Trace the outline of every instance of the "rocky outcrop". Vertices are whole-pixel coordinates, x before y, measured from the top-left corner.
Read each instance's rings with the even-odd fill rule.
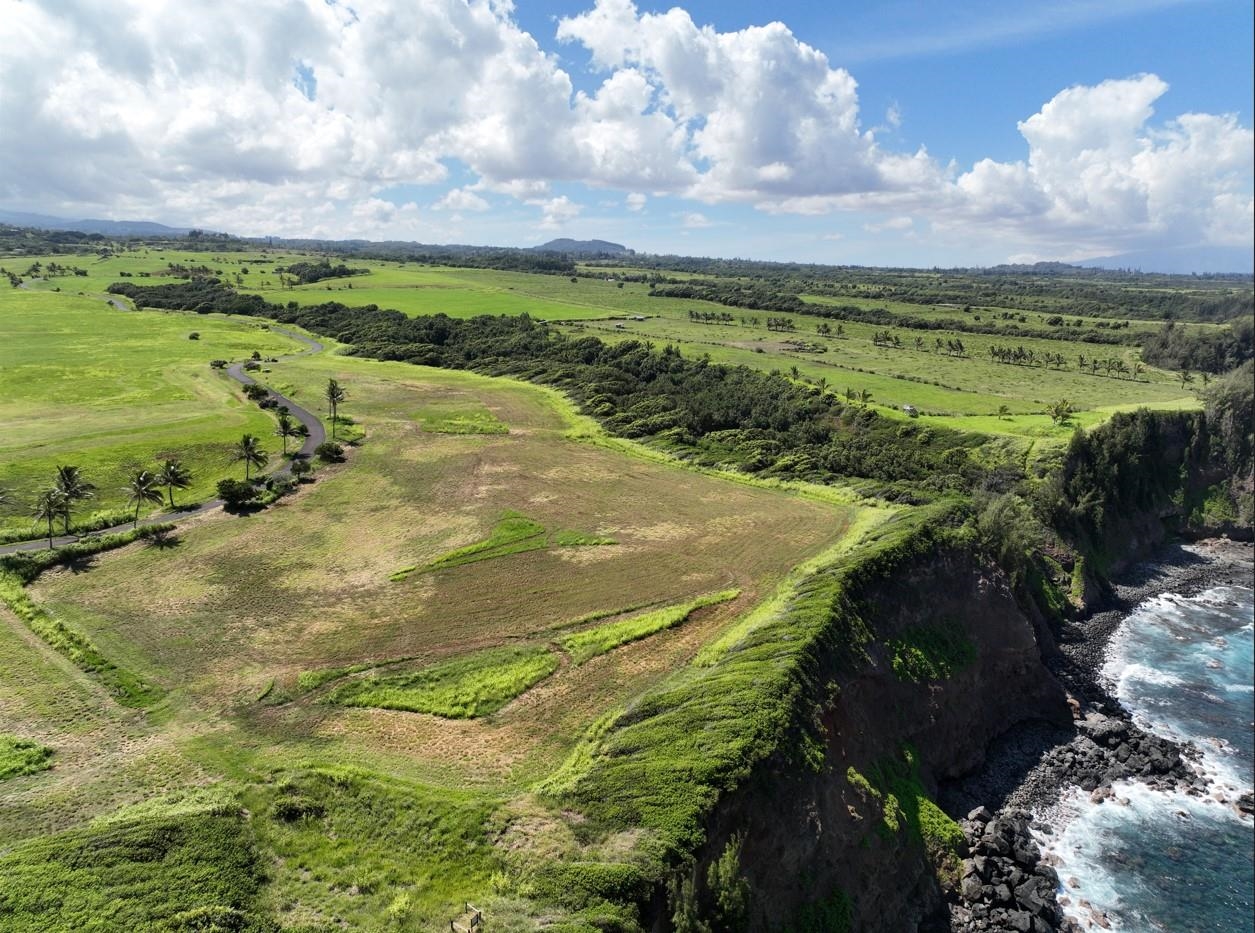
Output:
[[[961,823],[971,856],[962,862],[961,879],[950,913],[949,929],[955,931],[1019,931],[1023,933],[1050,933],[1071,928],[1055,898],[1059,880],[1054,868],[1043,861],[1041,852],[1031,834],[1033,817],[1025,811],[1008,811],[996,817],[983,807],[971,812]]]

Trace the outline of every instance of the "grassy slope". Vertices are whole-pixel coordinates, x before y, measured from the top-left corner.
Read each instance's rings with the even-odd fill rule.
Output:
[[[265,874],[253,845],[248,825],[228,800],[167,806],[149,806],[101,823],[26,842],[0,858],[0,921],[6,931],[38,932],[135,929],[264,931],[253,908]]]
[[[58,464],[76,464],[97,488],[94,500],[80,504],[77,515],[84,518],[95,510],[127,507],[122,488],[132,470],[154,466],[167,456],[180,457],[194,473],[193,487],[176,494],[176,501],[189,502],[209,497],[218,478],[238,472],[229,462],[228,446],[246,432],[262,436],[265,446],[278,451],[271,417],[241,398],[227,377],[209,370],[209,359],[242,359],[255,349],[267,356],[293,352],[299,345],[250,321],[156,312],[120,312],[95,299],[0,289],[0,419],[7,427],[0,441],[0,487],[9,488],[13,502],[0,506],[0,529],[29,527],[30,500],[50,481]],[[192,330],[202,334],[198,342],[186,339]]]

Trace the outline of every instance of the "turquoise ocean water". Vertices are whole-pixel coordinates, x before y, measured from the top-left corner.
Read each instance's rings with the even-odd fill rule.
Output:
[[[1084,926],[1100,929],[1094,917],[1101,913],[1113,929],[1151,933],[1244,933],[1255,929],[1255,834],[1251,819],[1240,816],[1230,802],[1253,786],[1255,750],[1255,605],[1250,588],[1218,587],[1189,598],[1166,593],[1143,602],[1114,636],[1103,674],[1120,700],[1144,729],[1181,741],[1192,741],[1203,753],[1201,764],[1211,783],[1209,797],[1153,791],[1135,782],[1116,785],[1117,802],[1095,804],[1079,791],[1065,799],[1064,811],[1072,818],[1046,846],[1057,858],[1067,913]]]

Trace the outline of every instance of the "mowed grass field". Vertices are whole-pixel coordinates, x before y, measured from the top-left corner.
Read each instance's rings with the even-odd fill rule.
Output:
[[[0,731],[51,747],[53,768],[0,784],[0,825],[10,843],[77,826],[122,806],[144,804],[146,814],[193,813],[208,787],[239,801],[247,813],[245,832],[266,864],[265,908],[287,925],[345,922],[351,928],[427,929],[446,922],[461,900],[485,895],[502,856],[491,844],[493,812],[527,806],[528,788],[554,771],[595,721],[689,664],[703,646],[769,596],[797,565],[840,543],[862,510],[812,496],[713,477],[599,442],[555,392],[511,381],[323,354],[273,365],[267,379],[296,398],[314,400],[330,375],[350,391],[342,410],[365,432],[365,443],[295,496],[251,517],[202,516],[182,526],[173,548],[138,544],[41,577],[29,590],[39,605],[87,636],[109,656],[169,691],[149,713],[126,712],[0,608],[0,663],[23,672],[0,686]],[[544,659],[498,699],[439,715],[411,710],[460,703],[467,670]],[[474,562],[441,562],[441,558],[502,535],[503,520],[510,529],[546,529],[543,548],[487,550]],[[428,691],[391,709],[372,707],[369,679]],[[492,433],[464,433],[463,425],[488,418]],[[426,569],[393,580],[406,565]],[[40,876],[23,861],[21,879]],[[363,705],[333,702],[337,693]]]
[[[87,518],[93,511],[126,508],[127,495],[121,489],[135,470],[155,467],[167,457],[181,458],[193,473],[193,486],[176,494],[176,503],[210,498],[216,480],[233,473],[227,448],[245,432],[258,435],[277,453],[273,417],[241,399],[236,382],[210,368],[210,359],[245,359],[255,350],[266,356],[299,352],[300,344],[251,320],[174,313],[118,311],[99,298],[7,288],[0,290],[0,419],[6,427],[0,439],[0,486],[9,490],[10,501],[0,505],[0,531],[29,528],[31,504],[40,490],[52,484],[57,465],[76,465],[97,488],[93,499],[79,504],[75,518]]]
[[[764,595],[791,567],[841,538],[851,510],[636,458],[567,436],[571,417],[544,389],[463,374],[332,357],[304,359],[274,367],[273,380],[297,399],[314,396],[329,375],[349,386],[348,412],[369,438],[347,465],[325,474],[303,493],[252,519],[203,521],[173,550],[138,547],[104,557],[90,572],[47,574],[33,589],[37,600],[95,640],[107,655],[201,705],[238,708],[273,735],[344,736],[354,745],[405,746],[440,771],[481,747],[473,781],[491,781],[542,772],[597,713],[668,670],[717,626]],[[743,595],[657,637],[560,672],[490,721],[461,723],[374,710],[329,710],[316,694],[260,707],[254,701],[273,682],[276,696],[293,691],[302,672],[398,662],[401,670],[475,650],[525,642],[548,644],[563,627],[596,616],[670,605],[735,586]],[[519,513],[550,532],[542,546],[463,563],[437,561],[450,552],[484,541],[508,513]],[[509,429],[507,434],[430,433],[416,417],[438,400],[448,408],[458,399],[471,411],[484,407]],[[431,567],[395,580],[399,569]]]

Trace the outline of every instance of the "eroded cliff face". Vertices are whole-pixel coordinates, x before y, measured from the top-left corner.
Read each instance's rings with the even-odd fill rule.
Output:
[[[915,797],[913,787],[932,797],[938,780],[955,777],[981,766],[988,742],[1018,723],[1029,719],[1070,720],[1064,692],[1041,661],[1053,649],[1046,626],[1029,618],[1014,598],[1005,575],[956,546],[901,568],[900,573],[860,595],[875,635],[860,663],[842,672],[836,662],[819,679],[825,695],[816,698],[814,735],[822,741],[822,765],[813,748],[808,764],[776,757],[722,803],[712,823],[700,867],[723,852],[731,838],[741,839],[741,868],[753,891],[752,929],[828,929],[842,914],[850,916],[852,929],[869,933],[910,931],[939,906],[947,870],[930,838],[945,832],[945,818]],[[909,646],[924,646],[913,665]],[[928,633],[945,634],[940,643]]]

